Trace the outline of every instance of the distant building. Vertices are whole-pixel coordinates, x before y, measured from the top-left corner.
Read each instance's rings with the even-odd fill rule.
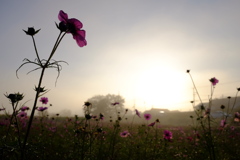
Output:
[[[221,106],[225,106],[225,112],[228,107],[229,107],[229,109],[235,108],[233,109],[239,108],[240,110],[240,97],[231,97],[230,99],[228,98],[214,99],[212,100],[211,109],[212,113],[214,111],[222,111]],[[203,105],[206,110],[209,106],[209,102],[206,102],[202,103],[201,105],[201,103],[193,107],[194,111],[195,110],[201,109],[201,108]]]

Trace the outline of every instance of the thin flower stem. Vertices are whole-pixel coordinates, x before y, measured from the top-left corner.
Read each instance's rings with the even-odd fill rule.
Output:
[[[193,84],[194,88],[195,89],[201,103],[202,105],[203,103],[201,99],[197,89],[194,82],[192,77],[190,73],[189,74],[189,75]]]
[[[33,40],[34,47],[38,61],[38,64],[39,62],[42,67],[42,65],[41,61],[39,57],[39,56],[36,45],[35,41],[34,36],[32,36],[32,40]]]
[[[49,57],[45,65],[45,67],[47,67],[49,62],[54,54],[61,41],[66,34],[66,31],[62,36],[61,38],[62,31],[61,33],[60,31],[60,33],[55,44]]]
[[[209,143],[210,147],[209,145],[210,149],[210,153],[211,159],[215,160],[215,154],[214,143],[212,135],[211,123],[210,112],[211,114],[212,99],[214,91],[214,87],[212,84],[211,89],[211,94],[209,102],[209,108],[210,110],[208,116],[208,127],[209,131],[208,129],[209,135],[209,139],[210,143],[209,141],[210,145]]]
[[[44,64],[46,65],[41,65],[42,70],[41,73],[39,80],[38,86],[36,94],[34,103],[30,117],[27,130],[24,141],[23,142],[22,154],[21,155],[23,160],[24,156],[24,151],[26,146],[27,140],[29,136],[30,131],[33,119],[36,108],[37,102],[40,94],[40,90],[44,74],[45,70],[48,66],[48,64],[55,52],[61,41],[66,33],[62,35],[62,38],[61,36],[62,32],[61,31],[56,41],[52,51],[46,63]]]
[[[16,108],[18,104],[18,101],[15,106],[14,108],[14,103],[12,103],[13,112],[10,120],[10,125],[9,123],[8,129],[6,135],[5,141],[7,141],[7,140],[9,133],[12,122],[15,117],[15,121],[16,119]],[[20,128],[16,128],[18,129]],[[16,121],[16,123],[17,123],[17,122]],[[18,130],[18,131],[19,131],[20,130]]]
[[[235,104],[236,104],[237,96],[239,91],[237,91],[233,105],[230,113],[232,112]]]
[[[26,144],[29,134],[33,119],[36,108],[37,101],[39,96],[40,90],[41,85],[44,73],[46,68],[44,67],[43,66],[42,71],[40,77],[38,86],[36,94],[34,103],[30,117],[27,130],[25,138],[23,144],[23,153],[26,145]]]

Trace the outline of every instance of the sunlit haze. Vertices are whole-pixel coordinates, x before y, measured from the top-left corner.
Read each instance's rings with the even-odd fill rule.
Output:
[[[125,107],[142,111],[154,108],[163,108],[171,110],[188,111],[192,110],[191,101],[199,102],[190,77],[185,71],[189,68],[202,99],[207,102],[210,94],[210,78],[215,77],[219,80],[214,92],[214,98],[222,98],[235,95],[237,87],[240,87],[239,61],[240,57],[240,22],[239,18],[240,12],[240,1],[235,0],[223,1],[215,1],[199,0],[186,1],[172,0],[168,1],[152,0],[148,1],[136,0],[113,1],[109,0],[97,1],[64,1],[60,0],[42,1],[13,0],[13,1],[0,1],[0,16],[1,20],[0,33],[1,58],[0,101],[5,108],[11,108],[9,101],[3,94],[17,92],[24,93],[25,97],[21,103],[27,106],[32,107],[35,96],[34,86],[38,84],[40,71],[36,71],[29,74],[26,73],[34,69],[35,65],[26,65],[18,71],[19,80],[16,76],[16,69],[21,65],[24,58],[36,59],[31,37],[22,32],[31,26],[41,30],[35,37],[40,57],[45,59],[48,57],[59,32],[54,23],[58,21],[58,14],[61,9],[68,14],[69,18],[78,18],[83,24],[83,28],[86,32],[87,46],[80,48],[70,34],[65,36],[53,59],[66,61],[70,65],[62,64],[62,70],[55,87],[55,82],[58,75],[56,69],[48,69],[43,80],[43,86],[50,90],[46,95],[53,106],[49,108],[49,112],[56,113],[62,110],[71,110],[72,114],[83,115],[82,106],[86,100],[96,95],[118,94],[125,98]]]

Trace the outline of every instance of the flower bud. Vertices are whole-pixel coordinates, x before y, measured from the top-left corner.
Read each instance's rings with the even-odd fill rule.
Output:
[[[24,94],[17,93],[13,93],[15,94],[4,95],[13,103],[15,103],[22,100],[24,96],[22,95]]]
[[[57,28],[62,32],[66,32],[68,28],[66,24],[64,22],[60,22],[58,26],[56,22],[56,24]]]
[[[29,31],[22,30],[28,35],[33,36],[39,32],[40,30],[40,29],[36,31],[35,30],[33,27],[29,27],[28,30]]]

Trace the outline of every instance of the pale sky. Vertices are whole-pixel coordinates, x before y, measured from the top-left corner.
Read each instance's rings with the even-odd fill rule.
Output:
[[[95,95],[119,94],[125,98],[125,107],[130,109],[134,106],[141,111],[153,107],[174,110],[188,111],[192,109],[190,102],[193,98],[193,93],[191,79],[185,70],[190,69],[202,99],[207,101],[210,91],[210,78],[215,77],[220,80],[215,89],[214,98],[234,96],[236,92],[236,88],[240,86],[239,62],[240,56],[240,1],[236,0],[155,0],[100,0],[87,0],[83,1],[75,0],[64,1],[60,0],[34,0],[30,1],[26,0],[1,0],[0,5],[0,46],[1,50],[0,69],[1,73],[0,84],[0,103],[6,108],[12,108],[3,94],[17,92],[24,93],[25,97],[22,103],[29,101],[25,104],[31,108],[35,97],[34,86],[38,84],[40,70],[26,75],[28,71],[34,69],[34,65],[26,65],[18,72],[19,80],[15,74],[16,69],[21,65],[24,58],[32,60],[36,59],[31,37],[25,34],[22,30],[33,26],[41,30],[35,37],[41,59],[47,59],[59,32],[54,23],[59,21],[57,16],[61,9],[71,18],[78,18],[83,24],[83,28],[86,32],[87,46],[80,48],[69,34],[64,38],[53,59],[67,61],[69,65],[62,64],[62,71],[55,87],[55,82],[57,75],[57,71],[53,69],[47,69],[42,85],[51,90],[45,95],[53,105],[48,112],[58,112],[65,109],[71,110],[73,114],[82,115],[82,106],[85,101]]]

